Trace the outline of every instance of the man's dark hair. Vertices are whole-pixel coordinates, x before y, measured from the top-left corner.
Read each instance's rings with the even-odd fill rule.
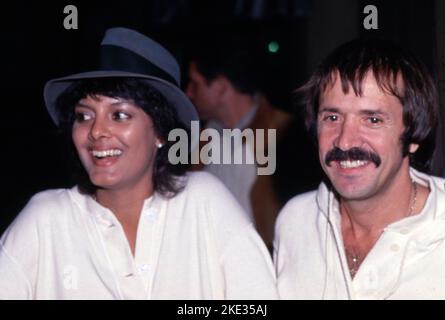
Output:
[[[176,111],[159,91],[142,79],[116,77],[114,78],[89,79],[76,81],[62,93],[56,102],[56,106],[61,117],[59,126],[65,142],[69,149],[68,152],[74,168],[73,175],[74,181],[79,185],[81,192],[92,194],[98,188],[92,184],[79,158],[72,139],[72,129],[75,118],[74,107],[80,100],[89,96],[93,97],[98,95],[129,100],[149,115],[153,122],[155,132],[164,144],[162,148],[158,149],[155,160],[153,179],[154,190],[167,197],[172,197],[183,189],[185,180],[180,178],[186,173],[186,166],[180,164],[172,165],[168,160],[168,150],[174,142],[168,141],[168,135],[171,130],[177,128],[188,130],[180,121]]]
[[[327,87],[333,85],[338,74],[340,78],[343,92],[347,94],[351,86],[356,95],[361,96],[363,80],[368,72],[372,72],[380,89],[397,97],[403,106],[403,119],[405,131],[401,137],[404,157],[409,154],[409,144],[414,143],[419,144],[419,149],[414,155],[410,156],[410,164],[421,170],[429,170],[435,145],[435,131],[437,123],[438,105],[437,95],[434,82],[424,65],[410,53],[387,41],[375,39],[359,39],[344,44],[332,52],[318,67],[307,83],[296,92],[303,94],[305,106],[305,122],[308,129],[315,135],[320,99]],[[398,83],[398,79],[402,79],[403,87]]]
[[[236,89],[242,93],[252,95],[261,90],[262,80],[259,66],[258,68],[259,55],[255,49],[255,44],[247,39],[234,36],[231,38],[226,37],[209,40],[203,40],[191,55],[191,61],[195,63],[198,70],[204,77],[209,84],[219,76],[225,76],[232,84]]]

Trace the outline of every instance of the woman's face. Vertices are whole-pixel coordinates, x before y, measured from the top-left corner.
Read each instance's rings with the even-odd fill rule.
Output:
[[[160,141],[156,136],[151,118],[140,108],[130,101],[123,99],[97,95],[81,99],[75,107],[75,120],[73,124],[72,137],[80,159],[89,176],[92,183],[99,187],[112,190],[127,189],[133,189],[139,185],[141,186],[152,183],[153,168],[157,147]]]

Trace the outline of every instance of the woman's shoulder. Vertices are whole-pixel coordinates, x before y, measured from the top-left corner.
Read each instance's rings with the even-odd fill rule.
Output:
[[[189,181],[191,180],[196,182],[205,181],[218,181],[218,178],[217,178],[212,174],[205,171],[191,171],[186,173],[186,175]]]
[[[74,187],[70,189],[63,188],[57,189],[51,189],[39,192],[33,195],[31,198],[19,214],[17,218],[18,220],[27,219],[33,220],[38,219],[43,219],[46,217],[54,218],[53,213],[57,212],[59,217],[72,202],[72,195],[77,192],[77,187]]]
[[[45,208],[50,208],[56,206],[61,206],[65,205],[70,198],[72,193],[77,193],[77,187],[74,187],[70,189],[65,188],[44,190],[33,195],[29,201],[26,207],[31,207],[34,209],[38,209],[42,207]]]
[[[56,225],[59,221],[58,217],[62,217],[66,211],[67,204],[70,202],[70,195],[71,189],[52,189],[39,192],[32,196],[31,198],[25,206],[20,212],[9,227],[4,233],[3,238],[16,239],[28,238],[32,235],[37,236],[37,229],[44,229],[46,233],[51,225]],[[25,237],[21,237],[20,234],[25,234]]]
[[[232,202],[232,201],[236,201],[232,194],[222,181],[212,174],[207,172],[197,171],[199,172],[191,172],[187,173],[187,181],[186,185],[184,189],[184,194],[188,197],[191,195],[196,200],[207,203],[211,203],[228,201],[228,204]]]
[[[187,174],[188,179],[186,187],[184,190],[184,199],[187,199],[188,204],[194,206],[200,212],[205,212],[219,223],[233,223],[243,225],[250,223],[250,221],[246,218],[248,215],[244,211],[241,206],[224,184],[215,176],[206,172],[191,172]]]
[[[222,182],[216,177],[212,174],[207,172],[201,171],[195,171],[187,173],[187,184],[186,188],[190,190],[197,190],[206,193],[214,193],[215,189],[222,190],[226,191],[226,188]]]

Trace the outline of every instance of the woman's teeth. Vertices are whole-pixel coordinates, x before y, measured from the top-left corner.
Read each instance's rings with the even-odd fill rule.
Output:
[[[123,153],[122,150],[116,149],[111,149],[109,150],[102,150],[100,151],[92,150],[92,155],[97,158],[103,158],[113,156],[118,156],[122,154]]]
[[[349,160],[345,161],[340,161],[340,164],[341,168],[345,169],[348,168],[355,168],[366,165],[369,162],[367,161],[356,160],[352,161]]]

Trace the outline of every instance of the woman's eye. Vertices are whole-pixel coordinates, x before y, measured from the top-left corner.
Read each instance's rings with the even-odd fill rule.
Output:
[[[76,112],[75,115],[75,121],[78,122],[84,122],[90,120],[92,118],[91,115],[88,114],[83,112]]]
[[[120,111],[116,111],[118,112],[113,113],[113,119],[116,120],[126,120],[131,118],[131,116],[127,113]]]

